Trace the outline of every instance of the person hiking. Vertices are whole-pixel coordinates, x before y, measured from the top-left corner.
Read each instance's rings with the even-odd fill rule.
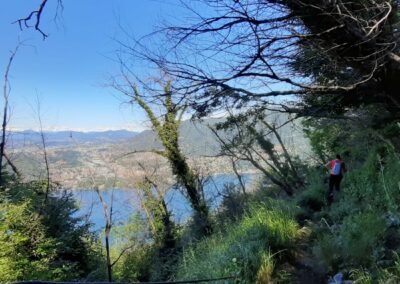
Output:
[[[329,171],[329,189],[327,197],[328,203],[329,206],[333,201],[334,193],[335,189],[338,193],[340,190],[340,184],[343,177],[343,175],[347,170],[345,164],[341,159],[340,155],[336,155],[336,159],[329,161],[325,166]]]

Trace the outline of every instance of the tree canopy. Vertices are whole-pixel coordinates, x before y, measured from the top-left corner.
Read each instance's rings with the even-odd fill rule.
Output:
[[[192,102],[193,106],[201,111],[219,108],[225,104],[235,108],[245,105],[263,104],[265,108],[311,116],[324,116],[343,113],[351,109],[370,104],[379,104],[392,119],[398,119],[400,100],[398,96],[399,82],[396,78],[400,76],[398,1],[371,0],[365,1],[318,1],[314,0],[302,1],[269,0],[263,1],[203,0],[192,9],[194,21],[181,26],[168,25],[154,36],[140,41],[133,47],[127,48],[126,53],[151,62],[175,78],[179,79],[183,96]],[[161,35],[165,37],[167,47],[164,52],[151,48],[150,42]],[[208,90],[214,88],[213,93]],[[321,101],[316,103],[315,98]]]

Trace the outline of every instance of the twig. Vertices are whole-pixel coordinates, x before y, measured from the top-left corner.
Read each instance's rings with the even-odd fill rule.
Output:
[[[4,101],[3,112],[2,131],[1,135],[0,150],[0,184],[1,186],[3,182],[2,178],[3,172],[2,165],[3,167],[3,158],[5,151],[6,134],[8,117],[9,97],[9,96],[11,89],[9,81],[9,73],[14,59],[16,55],[21,44],[22,43],[18,43],[15,49],[12,51],[8,61],[4,75],[3,96]]]

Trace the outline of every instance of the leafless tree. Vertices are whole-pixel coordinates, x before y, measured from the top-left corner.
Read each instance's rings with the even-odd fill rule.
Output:
[[[199,0],[192,9],[184,0],[183,4],[192,13],[191,22],[180,26],[169,24],[158,32],[133,43],[124,42],[125,55],[151,62],[181,83],[181,95],[190,99],[193,106],[200,112],[220,107],[223,101],[238,109],[244,105],[263,105],[269,109],[295,113],[306,116],[330,116],[337,111],[368,104],[380,104],[393,120],[400,118],[400,101],[399,92],[400,60],[398,8],[399,1],[392,0],[344,1],[320,0],[268,0],[264,1],[250,0]],[[155,41],[161,42],[166,49],[153,48]],[[320,104],[313,101],[318,97],[322,98]],[[208,90],[214,88],[213,93]]]
[[[9,97],[11,89],[9,78],[9,74],[11,69],[12,64],[20,46],[20,42],[13,51],[12,50],[7,64],[4,75],[3,92],[3,98],[4,102],[3,107],[3,112],[2,127],[0,147],[0,185],[2,185],[3,179],[2,181],[3,175],[3,157],[4,157],[15,173],[19,174],[19,172],[15,166],[8,157],[5,152],[6,137],[7,131],[7,127],[9,116],[8,117],[9,105]]]
[[[246,187],[245,183],[241,174],[239,173],[237,164],[238,160],[238,158],[231,156],[230,157],[230,158],[232,166],[233,171],[237,178],[239,182],[239,184],[242,190],[242,192],[245,197],[247,196]],[[219,137],[221,138],[220,135]]]
[[[114,187],[112,188],[109,206],[104,199],[102,193],[99,188],[100,187],[96,185],[93,187],[96,193],[101,204],[103,210],[105,223],[104,230],[104,234],[106,254],[106,259],[107,271],[108,281],[111,282],[113,281],[113,273],[112,271],[113,267],[127,250],[130,248],[124,248],[116,259],[116,260],[112,261],[111,256],[110,236],[113,225],[113,219],[114,191]],[[95,178],[96,177],[92,176],[94,185],[95,183]]]
[[[114,194],[114,190],[112,190],[110,207],[109,208],[107,204],[103,198],[102,194],[97,186],[96,188],[95,186],[95,190],[100,201],[103,209],[104,215],[105,225],[104,229],[105,237],[106,255],[107,265],[107,269],[108,281],[112,283],[112,271],[113,263],[111,262],[110,247],[110,235],[113,223],[113,206]]]
[[[103,196],[103,192],[99,189],[104,185],[109,184],[109,177],[105,177],[98,173],[97,174],[95,169],[88,169],[88,178],[90,183],[90,187],[95,191],[103,210],[105,224],[104,227],[104,234],[106,254],[106,261],[108,282],[113,282],[113,268],[123,256],[126,253],[136,246],[136,243],[128,244],[121,249],[117,255],[117,256],[112,258],[111,253],[111,243],[110,241],[112,229],[114,225],[114,193],[116,188],[118,177],[116,173],[115,164],[113,161],[107,161],[109,173],[110,171],[113,175],[111,188],[111,194],[110,199],[108,204]]]
[[[277,123],[270,122],[271,118],[266,116],[261,112],[251,110],[245,113],[229,116],[226,121],[218,124],[211,128],[221,145],[221,155],[230,157],[233,161],[237,160],[246,161],[250,163],[257,169],[263,173],[271,182],[278,186],[290,196],[293,194],[295,189],[303,186],[303,182],[295,164],[285,145],[277,127]]]
[[[45,167],[46,181],[46,186],[45,197],[44,201],[46,204],[47,201],[51,186],[51,182],[50,169],[48,155],[47,150],[46,139],[43,127],[41,105],[41,103],[38,96],[36,98],[36,110],[37,121],[39,125],[39,132],[44,163]]]

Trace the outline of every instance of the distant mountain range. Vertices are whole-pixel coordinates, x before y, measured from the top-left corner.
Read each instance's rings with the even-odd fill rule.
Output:
[[[167,161],[148,151],[155,150],[161,150],[162,146],[155,132],[151,130],[136,132],[126,130],[106,131],[81,132],[77,131],[44,131],[48,159],[52,178],[56,181],[70,188],[86,188],[88,181],[92,180],[93,176],[101,180],[100,184],[105,184],[109,181],[115,180],[115,174],[118,178],[118,184],[122,187],[131,185],[133,175],[143,174],[143,169],[138,164],[139,162],[149,168],[159,168],[158,172],[163,172],[165,176],[171,178]],[[205,173],[228,173],[231,169],[231,164],[228,158],[215,157],[219,152],[221,146],[208,126],[221,121],[221,119],[209,119],[199,122],[183,121],[180,130],[180,146],[191,164]],[[28,130],[11,132],[8,138],[7,149],[10,158],[24,176],[29,179],[43,177],[45,172],[41,136],[39,132]],[[298,124],[294,125],[288,124],[279,129],[282,139],[287,142],[287,146],[292,153],[304,158],[309,149],[309,143],[305,138]],[[243,170],[251,170],[250,165],[242,164]],[[272,143],[276,143],[273,138]]]
[[[119,144],[114,146],[118,148],[122,147],[128,151],[143,151],[163,148],[155,132],[151,130],[146,130],[141,132],[137,132],[125,130],[110,130],[108,131],[94,131],[90,132],[70,131],[47,131],[43,132],[47,147],[68,148],[76,146],[110,144]],[[181,147],[186,154],[197,155],[212,155],[218,153],[220,146],[209,126],[222,121],[222,119],[205,119],[207,120],[194,122],[189,120],[182,122],[180,130],[180,141]],[[39,132],[31,130],[13,131],[9,132],[8,147],[16,149],[32,146],[41,146],[42,140]],[[300,148],[308,144],[302,132],[298,126],[288,124],[279,130],[284,141]],[[277,120],[286,121],[287,117],[279,115]],[[272,142],[276,143],[276,139],[272,138]],[[221,133],[222,137],[225,133]]]
[[[134,138],[140,132],[136,132],[125,130],[112,130],[108,131],[96,131],[90,132],[68,131],[45,131],[43,132],[47,146],[67,146],[76,144],[93,143],[110,143],[128,140]],[[29,130],[22,131],[13,131],[9,132],[8,142],[11,147],[16,148],[40,144],[42,141],[40,132]]]
[[[110,130],[108,131],[93,131],[89,132],[71,131],[44,131],[45,142],[47,147],[68,147],[87,145],[93,144],[97,145],[102,144],[111,144],[115,143],[122,144],[124,148],[129,148],[131,151],[136,150],[140,151],[156,149],[161,149],[162,146],[155,132],[151,130],[146,130],[141,132],[137,132],[125,130]],[[180,132],[181,145],[185,152],[193,154],[209,154],[214,153],[220,148],[213,134],[207,126],[217,123],[221,119],[209,119],[204,122],[198,122],[186,121],[182,122]],[[8,138],[8,146],[15,149],[32,146],[41,145],[42,141],[40,132],[28,130],[22,131],[10,131]]]

